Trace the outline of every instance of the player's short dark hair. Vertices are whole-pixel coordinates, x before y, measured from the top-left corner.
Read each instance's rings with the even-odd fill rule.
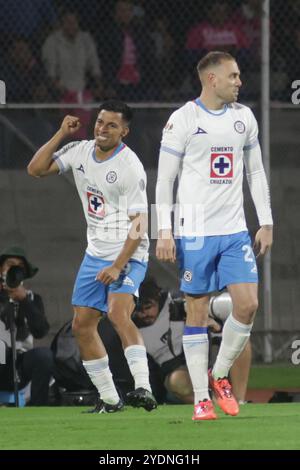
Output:
[[[202,58],[199,62],[197,66],[197,70],[199,74],[209,67],[212,66],[220,65],[222,61],[235,61],[235,59],[230,53],[222,51],[211,51]]]
[[[157,303],[160,299],[160,295],[162,290],[158,285],[155,279],[154,278],[149,276],[141,283],[139,291],[139,301],[140,305],[146,304],[152,301],[157,301]]]
[[[131,122],[133,115],[133,110],[125,103],[121,101],[117,100],[107,100],[100,105],[98,112],[99,113],[103,110],[110,111],[122,114],[123,119],[128,125],[129,126]]]

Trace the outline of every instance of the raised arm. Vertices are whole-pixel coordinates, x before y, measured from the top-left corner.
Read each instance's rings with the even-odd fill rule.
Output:
[[[81,126],[79,118],[73,116],[67,115],[63,120],[60,128],[49,141],[40,148],[35,154],[30,162],[27,167],[28,175],[36,177],[46,176],[59,173],[59,167],[53,159],[53,155],[54,153],[65,138],[72,135],[78,131]]]

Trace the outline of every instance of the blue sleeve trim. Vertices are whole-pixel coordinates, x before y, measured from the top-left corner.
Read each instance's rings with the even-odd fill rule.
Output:
[[[184,153],[183,152],[179,152],[171,148],[165,146],[161,146],[160,151],[163,151],[171,154],[178,157],[183,157],[184,155]]]
[[[243,148],[244,151],[250,150],[258,145],[258,139],[256,139],[253,143],[245,146]]]
[[[59,168],[60,172],[58,173],[61,174],[65,172],[66,172],[66,170],[62,162],[58,156],[54,157],[53,159],[57,164]]]

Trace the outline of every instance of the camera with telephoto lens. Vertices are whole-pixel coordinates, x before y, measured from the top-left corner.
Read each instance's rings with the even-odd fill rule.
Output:
[[[0,278],[0,282],[1,282],[11,289],[19,287],[23,280],[27,278],[27,274],[25,269],[23,267],[17,266],[13,266],[6,272],[7,273]]]

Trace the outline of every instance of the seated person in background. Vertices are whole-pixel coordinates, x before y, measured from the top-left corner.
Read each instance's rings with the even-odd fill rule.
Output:
[[[53,85],[63,101],[69,97],[69,102],[77,103],[88,102],[98,99],[102,99],[102,74],[100,62],[97,52],[95,41],[88,31],[83,31],[80,26],[79,19],[75,11],[64,9],[61,14],[60,21],[60,27],[49,35],[42,46],[42,59],[48,75],[53,80]]]
[[[136,324],[139,328],[143,337],[148,355],[153,359],[160,369],[161,377],[169,397],[173,395],[180,401],[184,403],[193,403],[193,391],[183,352],[182,341],[184,327],[185,313],[183,299],[173,299],[170,293],[164,291],[158,286],[153,278],[149,278],[141,284],[139,294],[139,301],[133,319]]]
[[[121,99],[127,101],[142,101],[156,99],[159,93],[157,81],[157,66],[155,58],[155,47],[153,39],[150,34],[148,26],[141,19],[137,20],[134,13],[134,4],[129,0],[117,0],[112,11],[112,17],[107,19],[98,30],[97,34],[98,38],[98,46],[103,66],[103,77],[106,93],[109,98],[118,96]]]
[[[10,41],[6,52],[3,57],[3,66],[1,79],[5,81],[7,85],[7,101],[15,103],[35,103],[48,102],[53,99],[53,95],[50,81],[47,77],[45,69],[37,57],[33,53],[29,43],[24,38],[16,36]]]
[[[16,333],[16,347],[17,355],[16,366],[19,379],[18,388],[22,390],[31,380],[31,395],[30,404],[34,406],[44,406],[48,404],[49,381],[52,375],[53,365],[52,351],[45,347],[33,348],[33,338],[43,338],[50,328],[45,315],[42,298],[24,287],[22,279],[31,278],[37,273],[38,269],[27,260],[24,250],[18,247],[9,247],[0,254],[0,341],[5,344],[6,354],[5,364],[0,364],[0,390],[14,390],[10,328],[10,319],[14,314],[14,304],[17,304],[17,315],[15,319]],[[12,287],[8,273],[12,273],[11,268],[17,266],[21,268],[20,278],[16,275],[14,280],[16,287]]]
[[[133,318],[142,334],[148,354],[159,367],[164,386],[167,392],[166,400],[187,403],[193,403],[193,395],[192,386],[185,361],[182,344],[182,338],[185,322],[184,300],[180,298],[173,299],[170,293],[165,292],[158,286],[153,278],[148,278],[141,284],[139,301]],[[232,303],[228,292],[212,298],[210,304],[210,313],[211,351],[213,352],[213,344],[220,345],[218,340],[221,333],[223,324],[232,309]],[[251,361],[251,348],[249,342],[245,349],[233,365],[230,375],[234,394],[240,403],[245,402],[245,397]]]
[[[75,11],[66,9],[62,11],[60,21],[60,27],[49,35],[42,47],[42,59],[49,78],[52,82],[59,101],[62,103],[70,104],[74,103],[74,108],[71,113],[69,110],[63,114],[71,114],[80,118],[81,126],[77,133],[77,139],[87,139],[89,132],[89,127],[92,117],[92,111],[77,105],[103,100],[102,72],[99,58],[97,52],[95,41],[89,32],[81,30],[79,19]]]

